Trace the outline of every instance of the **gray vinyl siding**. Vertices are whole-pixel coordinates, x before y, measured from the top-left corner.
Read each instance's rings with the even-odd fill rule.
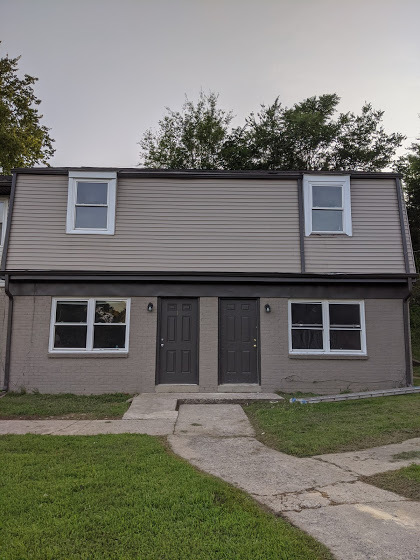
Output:
[[[117,181],[117,203],[115,235],[66,235],[67,178],[63,176],[19,175],[17,184],[7,263],[7,269],[55,269],[165,271],[199,271],[300,272],[298,202],[296,181],[231,180],[121,179]]]
[[[394,180],[368,179],[370,180],[351,180],[352,236],[340,235],[312,235],[305,238],[306,271],[314,273],[404,273],[405,269],[396,185]],[[411,266],[414,268],[410,243],[410,252]]]
[[[297,182],[293,180],[264,180],[121,178],[117,180],[117,203],[115,236],[65,234],[66,221],[68,180],[66,176],[22,174],[18,176],[6,269],[13,270],[31,269],[64,270],[254,272],[300,273],[300,266]],[[314,235],[304,238],[306,273],[405,273],[396,188],[394,179],[358,179],[351,182],[353,236],[337,235]],[[410,239],[408,234],[410,270],[415,271]]]

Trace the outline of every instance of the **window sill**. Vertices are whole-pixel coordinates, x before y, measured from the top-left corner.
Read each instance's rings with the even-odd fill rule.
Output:
[[[311,236],[317,236],[327,238],[333,238],[338,236],[343,237],[341,236],[346,236],[351,237],[351,235],[345,232],[333,232],[329,233],[317,232],[312,232],[309,234],[309,238]]]
[[[129,356],[129,352],[68,352],[48,352],[48,358],[126,358]]]
[[[71,235],[75,234],[80,235],[91,235],[89,234],[98,235],[114,235],[114,231],[108,230],[101,230],[87,229],[83,230],[82,229],[78,230],[74,230],[66,231],[66,234]]]
[[[369,355],[353,354],[293,354],[289,353],[288,357],[291,359],[316,360],[369,360]]]

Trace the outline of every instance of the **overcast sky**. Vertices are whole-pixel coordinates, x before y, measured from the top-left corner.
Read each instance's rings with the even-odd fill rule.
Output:
[[[387,131],[400,131],[409,137],[406,146],[420,135],[420,0],[0,0],[0,55],[21,56],[20,71],[37,77],[36,94],[42,101],[43,123],[50,127],[57,151],[50,163],[57,166],[136,166],[139,162],[139,140],[145,130],[156,125],[166,106],[179,109],[186,95],[195,100],[200,89],[219,92],[221,106],[237,114],[235,124],[240,124],[248,113],[279,96],[282,103],[289,105],[311,95],[337,92],[341,98],[340,110],[359,112],[364,100],[385,111],[384,123]]]

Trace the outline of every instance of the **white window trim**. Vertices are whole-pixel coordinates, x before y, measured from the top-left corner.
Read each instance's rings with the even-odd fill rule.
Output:
[[[49,353],[66,354],[70,353],[79,354],[101,354],[106,353],[127,354],[129,349],[130,316],[131,302],[131,298],[97,297],[92,298],[82,297],[58,297],[52,299],[50,326]],[[126,304],[126,319],[125,323],[126,329],[125,348],[119,349],[110,348],[102,349],[97,349],[93,348],[94,325],[95,313],[95,301],[112,301],[119,302],[124,301]],[[70,349],[72,348],[54,348],[56,317],[56,312],[57,302],[64,302],[66,301],[83,301],[88,303],[87,316],[87,326],[86,349],[80,348]],[[60,323],[60,325],[77,325],[77,323]]]
[[[303,299],[294,299],[288,301],[288,320],[289,342],[289,354],[295,354],[332,355],[367,355],[366,340],[365,306],[363,300],[325,300]],[[360,308],[360,322],[361,344],[361,350],[331,350],[330,345],[329,304],[358,304]],[[310,303],[322,305],[323,335],[323,349],[292,349],[292,316],[291,309],[293,303]]]
[[[304,175],[303,180],[303,193],[304,203],[305,225],[305,236],[316,235],[343,235],[352,236],[351,202],[350,185],[350,176],[340,175],[335,176],[309,175]],[[343,231],[313,231],[312,226],[312,213],[313,205],[312,186],[333,186],[342,188]]]
[[[114,235],[115,231],[116,195],[116,182],[117,176],[116,172],[93,172],[69,171],[68,199],[67,208],[66,234],[79,234]],[[107,196],[107,204],[108,208],[107,217],[107,228],[75,228],[75,214],[77,190],[77,182],[82,181],[95,183],[104,182],[108,183]]]
[[[0,241],[0,257],[3,250],[6,232],[7,225],[8,213],[9,198],[7,197],[1,196],[0,198],[0,202],[4,202],[4,209],[2,219],[2,233]]]

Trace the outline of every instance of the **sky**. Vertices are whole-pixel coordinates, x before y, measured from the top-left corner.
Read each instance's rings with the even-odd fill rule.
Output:
[[[180,109],[187,95],[190,100],[196,100],[200,90],[218,92],[221,107],[236,114],[234,125],[242,124],[248,114],[278,97],[284,105],[289,106],[310,96],[336,92],[341,98],[340,111],[359,112],[365,100],[384,112],[384,127],[389,132],[401,132],[407,136],[406,147],[420,135],[420,0],[0,0],[0,55],[21,56],[19,71],[39,78],[34,90],[41,101],[40,109],[55,141],[56,152],[49,164],[57,166],[91,166],[134,167],[140,163],[138,142],[147,129],[156,127],[167,106],[174,110]]]

